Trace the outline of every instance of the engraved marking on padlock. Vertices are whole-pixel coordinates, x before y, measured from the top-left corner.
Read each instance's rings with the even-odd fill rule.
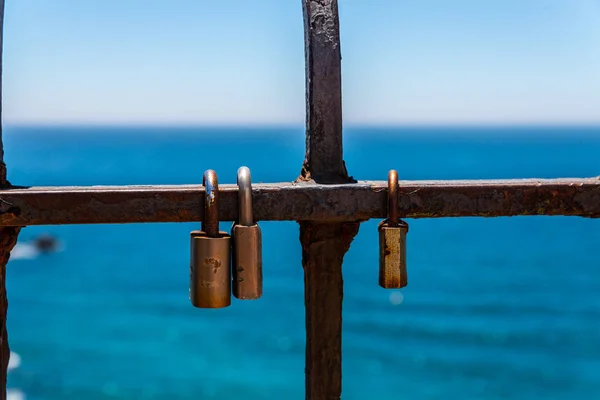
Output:
[[[203,184],[205,188],[204,209],[201,230],[191,232],[190,293],[190,300],[195,307],[202,308],[222,308],[231,305],[231,280],[230,261],[231,237],[225,232],[219,231],[219,222],[218,215],[219,205],[218,182],[216,173],[211,170],[207,170],[204,175]]]
[[[391,170],[388,175],[388,218],[378,225],[380,253],[379,280],[379,286],[387,289],[407,287],[406,246],[406,235],[408,231],[408,224],[398,218],[398,178],[396,170]]]
[[[240,167],[237,174],[239,214],[238,221],[232,225],[232,241],[233,245],[232,256],[232,277],[233,293],[236,298],[244,300],[251,300],[260,298],[262,294],[262,234],[260,228],[253,218],[251,178],[250,171],[247,167]]]

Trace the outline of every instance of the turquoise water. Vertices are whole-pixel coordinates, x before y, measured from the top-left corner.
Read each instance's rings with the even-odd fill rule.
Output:
[[[297,223],[291,222],[264,222],[264,297],[255,303],[234,300],[231,308],[219,310],[195,310],[188,301],[189,233],[197,224],[150,224],[29,227],[23,230],[8,272],[9,308],[8,330],[13,356],[8,380],[13,398],[44,399],[304,399],[304,337],[303,278]],[[387,291],[378,287],[377,221],[364,222],[344,262],[345,292],[343,332],[343,399],[600,399],[600,221],[573,217],[515,217],[411,220],[408,241],[410,286],[401,291]],[[72,128],[5,128],[6,159],[11,182],[22,185],[167,184],[201,183],[203,170],[216,169],[221,183],[233,183],[238,166],[249,165],[255,182],[292,181],[299,174],[304,152],[303,128],[236,129],[98,128]],[[600,129],[358,129],[347,129],[345,155],[349,172],[359,180],[385,180],[389,169],[397,169],[401,179],[524,178],[600,176]],[[63,247],[59,253],[36,255],[27,242],[45,231],[59,236]]]

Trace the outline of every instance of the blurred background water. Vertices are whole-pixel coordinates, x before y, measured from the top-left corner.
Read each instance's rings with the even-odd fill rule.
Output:
[[[188,301],[189,234],[198,224],[150,224],[29,227],[23,230],[8,269],[9,312],[8,327],[12,353],[9,385],[13,399],[304,399],[304,323],[303,278],[298,228],[295,222],[263,222],[264,297],[256,302],[235,301],[228,310],[195,310]],[[600,221],[573,217],[515,217],[411,220],[408,247],[410,285],[402,291],[385,291],[377,285],[378,254],[377,221],[364,222],[344,261],[345,294],[343,328],[343,399],[600,399],[600,259],[598,255]],[[42,128],[6,127],[4,137],[10,182],[21,185],[173,184],[201,183],[203,170],[216,169],[221,183],[234,183],[238,166],[250,166],[254,182],[292,181],[298,176],[304,155],[303,127],[263,128]],[[439,179],[592,177],[600,175],[600,129],[532,128],[401,128],[347,128],[344,153],[350,174],[360,180],[385,180],[389,169],[396,168],[401,179]],[[58,236],[62,251],[50,254],[37,254],[30,241],[44,232]]]

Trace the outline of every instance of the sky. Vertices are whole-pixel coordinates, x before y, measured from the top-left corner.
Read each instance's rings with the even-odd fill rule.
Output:
[[[4,34],[3,119],[6,124],[201,124],[218,125],[303,124],[305,116],[302,0],[6,0]],[[339,0],[341,38],[344,123],[357,125],[516,124],[600,124],[600,0]]]

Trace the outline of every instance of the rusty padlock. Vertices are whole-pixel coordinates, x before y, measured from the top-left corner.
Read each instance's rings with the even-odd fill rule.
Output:
[[[233,240],[232,256],[233,260],[232,267],[232,277],[233,293],[236,298],[243,300],[251,300],[260,298],[262,294],[262,236],[260,228],[253,218],[251,176],[250,171],[247,167],[243,166],[237,170],[238,197],[239,213],[238,221],[234,222],[231,235]]]
[[[396,170],[390,170],[388,176],[388,218],[380,223],[378,227],[379,235],[380,254],[379,267],[379,285],[385,289],[401,288],[407,286],[406,244],[406,235],[408,231],[408,224],[398,218],[398,176]]]
[[[190,299],[193,306],[200,308],[223,308],[231,305],[231,274],[230,263],[231,237],[225,232],[219,231],[219,201],[218,180],[216,172],[212,170],[208,170],[204,173],[203,184],[205,188],[204,211],[201,230],[191,232],[190,295]]]

